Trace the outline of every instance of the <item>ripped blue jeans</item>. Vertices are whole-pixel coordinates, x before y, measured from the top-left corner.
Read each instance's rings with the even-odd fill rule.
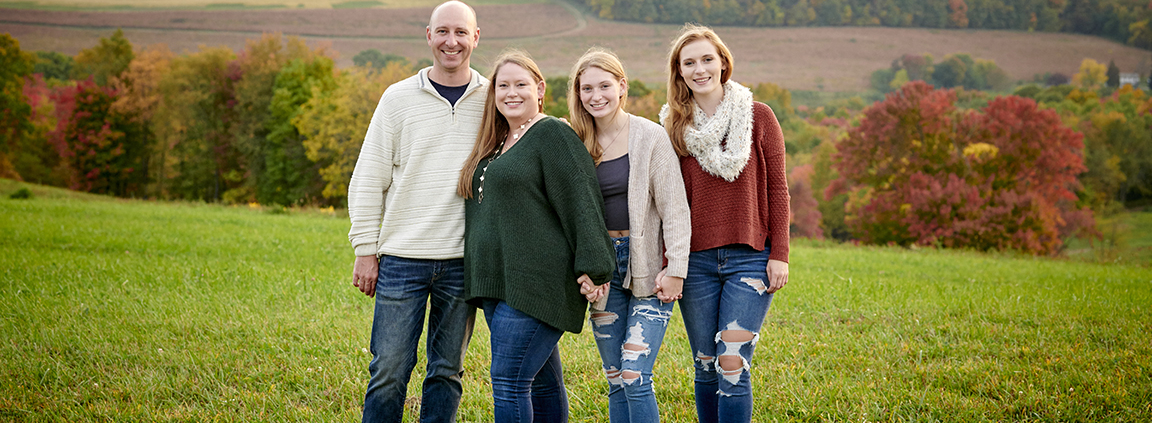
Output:
[[[590,320],[606,377],[609,383],[609,415],[611,423],[639,423],[659,421],[658,408],[652,385],[653,367],[674,307],[673,303],[663,303],[655,295],[639,298],[634,296],[631,290],[623,288],[623,280],[627,272],[629,253],[628,237],[612,238],[617,254],[617,268],[614,272],[604,310],[590,309]]]
[[[698,419],[700,423],[731,422],[750,422],[753,406],[750,365],[761,328],[774,295],[767,292],[767,267],[769,249],[758,251],[748,246],[734,245],[693,252],[689,255],[689,270],[684,282],[683,297],[679,303],[694,359],[696,404]],[[751,331],[751,339],[743,340],[741,336],[747,337]]]

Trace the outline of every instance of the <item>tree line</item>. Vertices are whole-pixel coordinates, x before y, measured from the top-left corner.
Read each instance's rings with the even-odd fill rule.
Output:
[[[706,0],[583,0],[583,5],[603,19],[645,22],[672,23],[695,22],[712,25],[779,27],[828,26],[882,26],[893,27],[999,29],[1076,33],[1101,36],[1146,49],[1152,49],[1152,3],[1145,0]]]
[[[203,47],[197,52],[178,56],[163,45],[154,45],[136,52],[119,31],[71,59],[55,53],[20,51],[18,41],[5,34],[0,37],[5,62],[3,79],[4,91],[3,149],[0,153],[0,176],[124,197],[191,200],[232,203],[341,205],[367,123],[384,88],[412,73],[409,63],[337,69],[330,54],[323,49],[310,49],[300,38],[269,34],[251,41],[239,53],[224,47]]]
[[[874,75],[874,98],[848,97],[831,100],[816,108],[793,104],[793,93],[771,82],[750,85],[755,99],[772,106],[785,133],[794,235],[871,243],[1020,250],[1040,254],[1058,253],[1069,236],[1095,236],[1095,217],[1152,202],[1152,98],[1143,89],[1113,84],[1113,70],[1088,58],[1073,77],[1017,86],[1011,96],[984,90],[994,87],[1008,93],[996,64],[957,53],[937,63],[929,56],[904,55]],[[301,39],[268,33],[238,51],[216,46],[177,56],[162,44],[136,50],[119,31],[71,58],[54,52],[23,52],[14,38],[0,34],[0,177],[125,197],[277,205],[344,206],[348,182],[367,126],[381,93],[390,85],[413,74],[421,63],[371,50],[357,55],[351,68],[339,69],[324,48],[309,48]],[[665,87],[630,80],[627,111],[654,120],[665,98]],[[566,77],[547,78],[546,113],[564,117]]]
[[[1068,237],[1100,237],[1095,218],[1152,203],[1152,98],[1145,89],[1129,85],[1117,86],[1104,65],[1086,58],[1077,74],[1059,84],[1024,84],[1008,95],[963,88],[938,88],[919,78],[897,86],[881,100],[868,105],[857,97],[835,101],[817,109],[775,107],[788,137],[791,192],[793,196],[793,233],[801,236],[856,240],[864,243],[1020,250],[1040,254],[1058,254]]]

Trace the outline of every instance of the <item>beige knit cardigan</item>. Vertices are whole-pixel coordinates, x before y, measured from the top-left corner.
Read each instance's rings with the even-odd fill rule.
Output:
[[[667,275],[684,278],[687,274],[691,232],[690,214],[680,169],[680,162],[663,127],[645,118],[631,115],[628,138],[629,176],[628,180],[629,260],[627,273],[622,285],[638,297],[652,296],[655,290],[655,277],[663,267],[663,258],[667,259]],[[594,309],[603,309],[607,300],[607,295],[593,305]]]

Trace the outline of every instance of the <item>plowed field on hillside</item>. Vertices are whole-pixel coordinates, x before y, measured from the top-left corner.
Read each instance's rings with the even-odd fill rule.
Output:
[[[985,31],[842,27],[830,28],[745,28],[723,27],[717,29],[737,58],[735,78],[744,83],[774,82],[790,89],[822,89],[832,91],[854,91],[866,89],[870,72],[887,66],[900,55],[929,53],[938,59],[949,53],[969,53],[974,57],[993,60],[1015,79],[1031,79],[1033,75],[1054,72],[1073,75],[1085,57],[1106,63],[1114,59],[1122,71],[1147,73],[1152,63],[1152,53],[1096,37],[1068,34]],[[119,26],[137,47],[163,42],[176,52],[195,51],[202,45],[242,49],[246,40],[258,38],[263,31],[302,36],[312,44],[327,44],[338,56],[338,65],[348,66],[356,53],[371,48],[416,59],[429,56],[424,35],[431,7],[406,8],[185,10],[140,10],[101,12],[0,9],[0,32],[12,33],[26,50],[54,50],[70,55],[90,46]],[[665,81],[667,46],[678,30],[678,26],[604,21],[582,15],[563,3],[532,3],[526,4],[476,5],[482,39],[473,63],[482,69],[505,47],[523,48],[535,57],[547,75],[564,75],[573,61],[590,46],[599,45],[614,49],[624,60],[633,78],[652,83]]]

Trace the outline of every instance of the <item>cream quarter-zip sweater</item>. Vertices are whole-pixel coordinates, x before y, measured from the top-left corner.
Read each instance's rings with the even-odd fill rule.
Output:
[[[475,142],[483,111],[488,81],[474,70],[466,91],[454,107],[436,91],[428,77],[429,67],[413,76],[392,85],[385,90],[371,120],[349,185],[348,208],[351,224],[349,237],[357,256],[384,254],[414,259],[449,259],[462,257],[464,248],[464,200],[456,194],[459,173]]]

